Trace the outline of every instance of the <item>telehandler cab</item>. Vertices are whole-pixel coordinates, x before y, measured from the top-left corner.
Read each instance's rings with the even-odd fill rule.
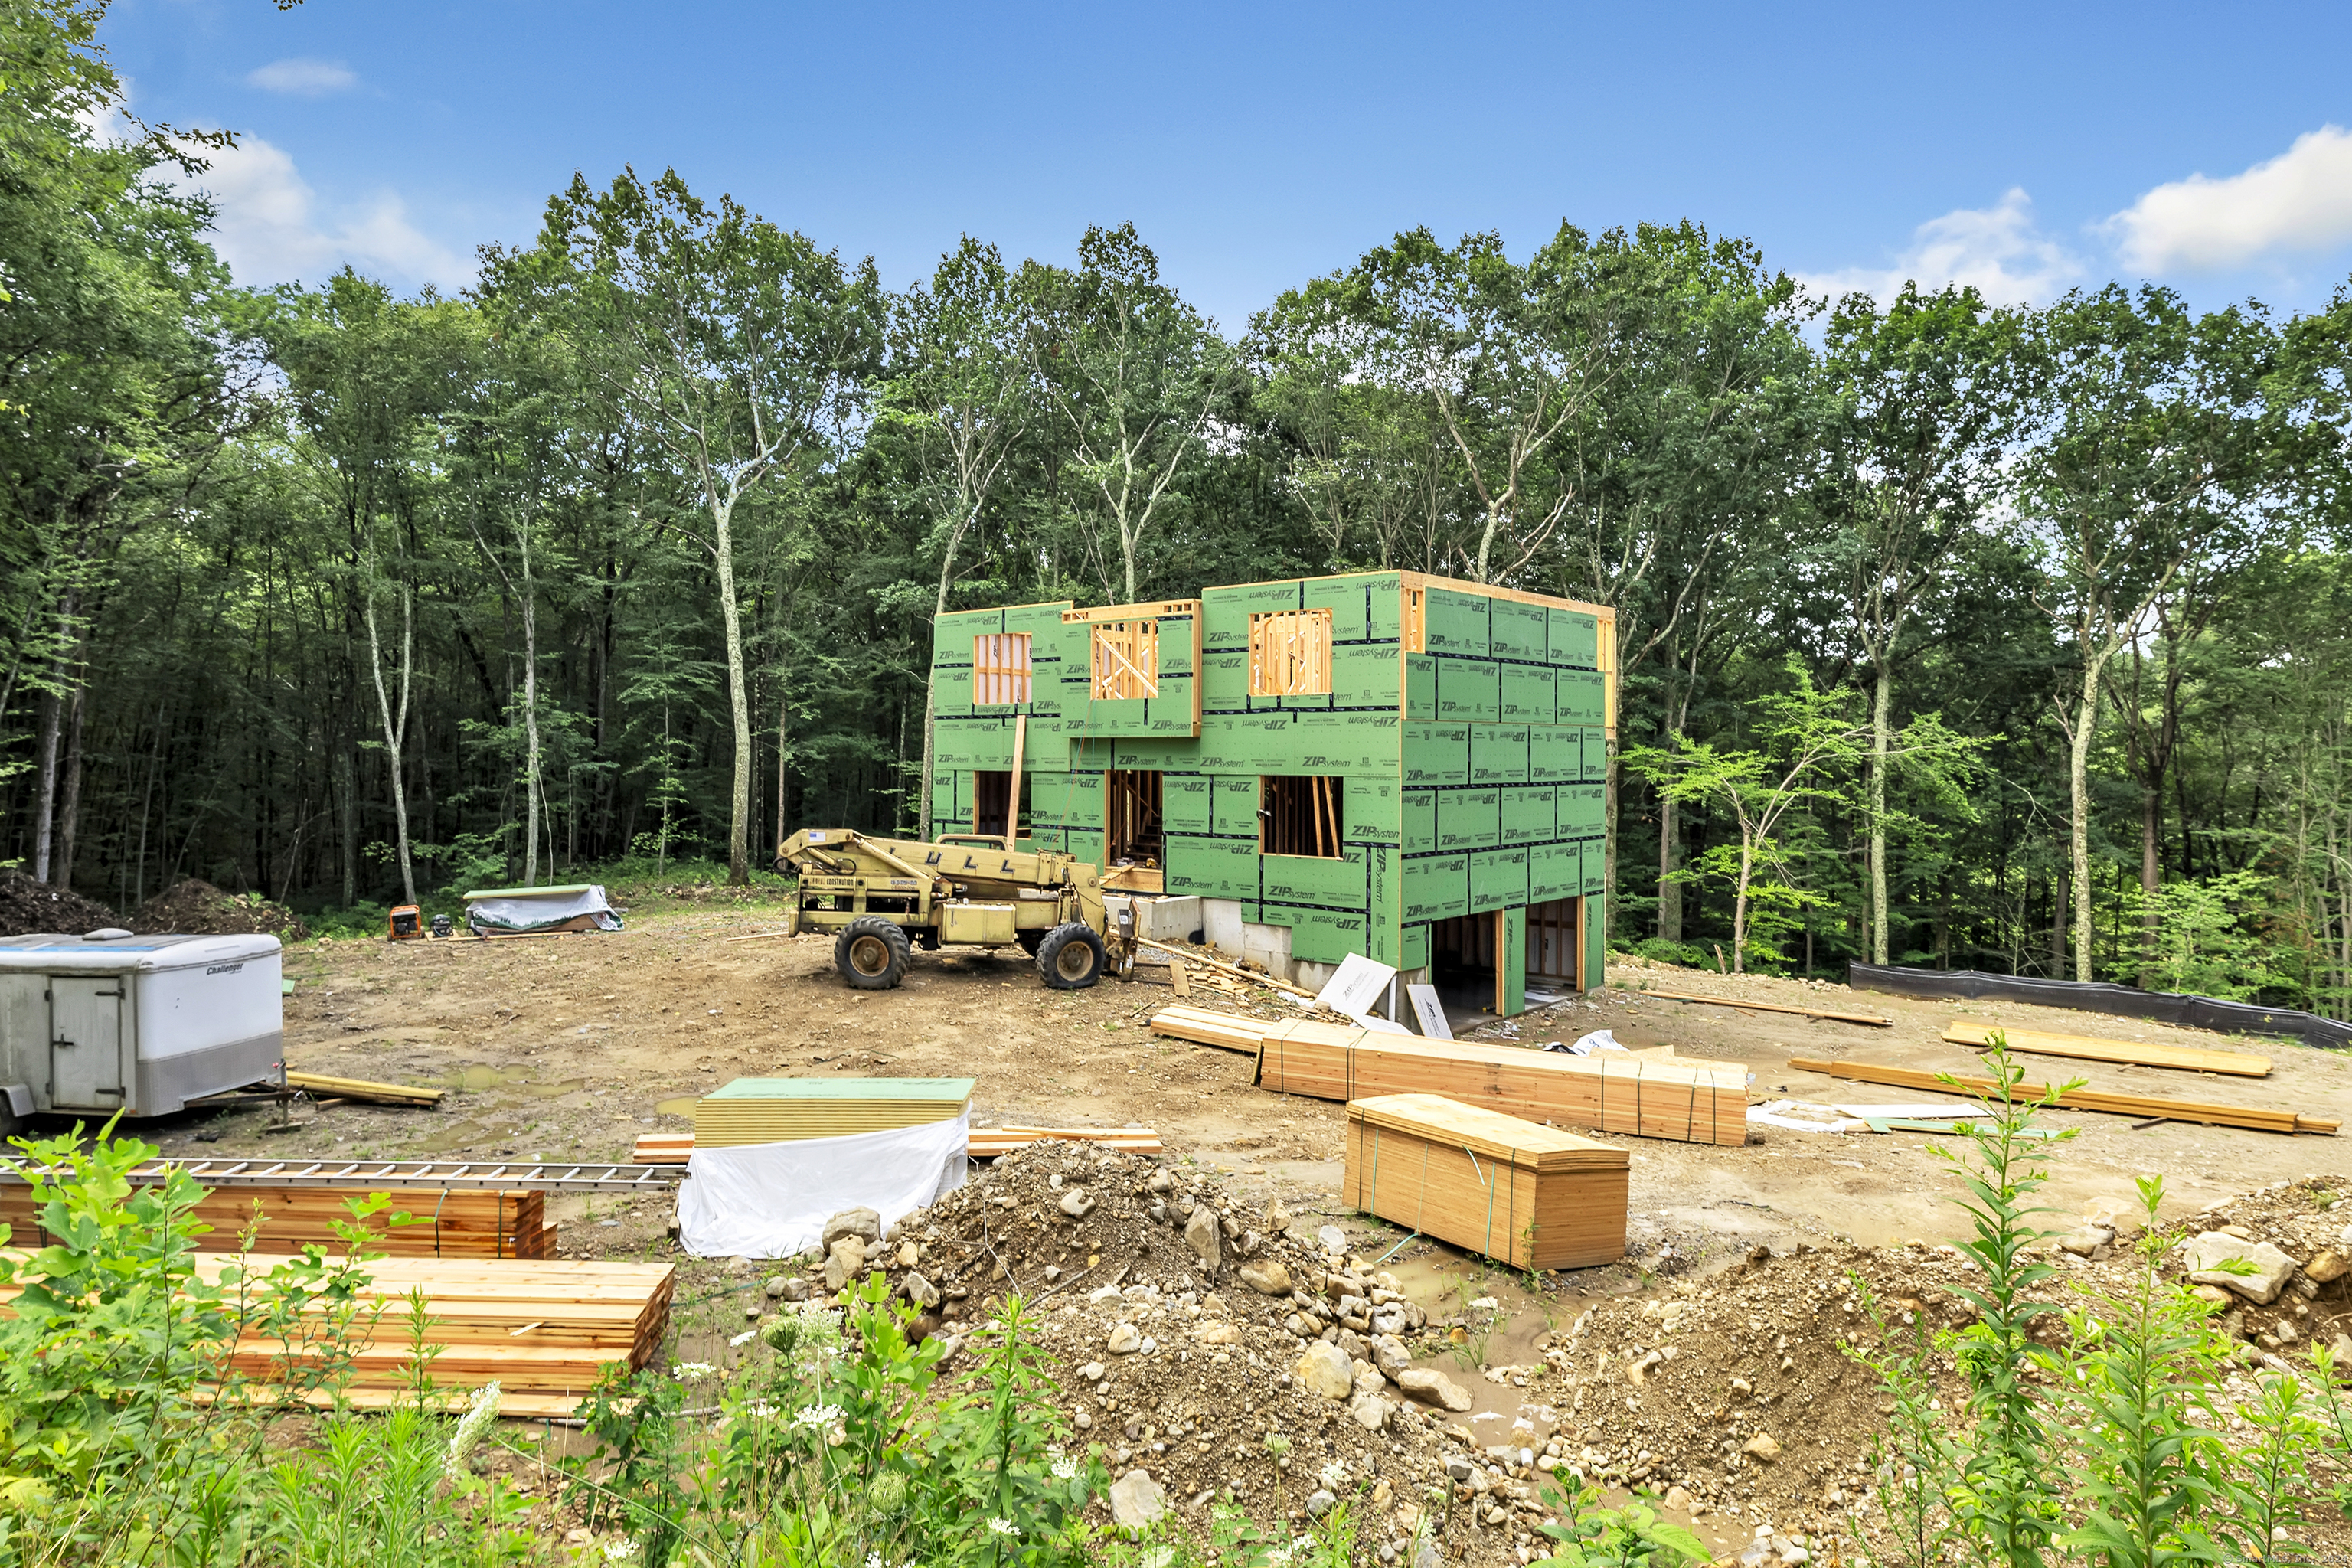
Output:
[[[1133,915],[1124,908],[1117,923],[1108,914],[1097,867],[1055,851],[1016,852],[993,836],[950,835],[931,842],[877,838],[845,829],[803,829],[780,845],[774,868],[800,876],[795,905],[786,915],[788,931],[836,931],[835,968],[851,987],[866,991],[897,988],[908,972],[915,945],[934,952],[944,943],[982,946],[1018,945],[1034,957],[1045,985],[1057,989],[1090,988],[1108,968],[1124,976],[1133,963]]]

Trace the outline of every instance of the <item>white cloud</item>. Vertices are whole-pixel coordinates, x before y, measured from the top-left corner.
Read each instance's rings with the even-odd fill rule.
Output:
[[[2271,250],[2318,250],[2352,238],[2352,133],[2332,124],[2298,137],[2288,152],[2235,175],[2215,180],[2201,174],[2158,186],[2107,223],[2121,237],[2121,254],[2127,265],[2147,273],[2160,273],[2175,268],[2210,270],[2242,265]]]
[[[1972,285],[1993,304],[2039,304],[2054,298],[2083,275],[2083,262],[2056,241],[2040,233],[2034,223],[2030,198],[2022,188],[2012,188],[1990,209],[1958,209],[1918,226],[1910,247],[1891,268],[1858,268],[1801,278],[1809,288],[1833,299],[1858,290],[1885,301],[1897,294],[1907,280],[1931,290],[1948,283]]]
[[[320,99],[357,86],[358,77],[341,63],[304,58],[289,58],[267,64],[247,74],[246,79],[248,84],[278,94]]]
[[[191,183],[212,197],[217,210],[213,245],[243,284],[268,284],[301,279],[315,282],[347,263],[363,272],[405,285],[430,282],[452,289],[472,280],[473,262],[428,237],[410,223],[398,195],[381,192],[362,205],[321,223],[315,195],[284,150],[248,134],[233,149],[209,153],[210,168]]]

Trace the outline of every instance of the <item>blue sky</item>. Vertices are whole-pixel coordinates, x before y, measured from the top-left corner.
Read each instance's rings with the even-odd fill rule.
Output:
[[[572,177],[667,167],[907,282],[968,231],[1019,256],[1068,261],[1087,224],[1133,219],[1180,289],[1231,330],[1287,286],[1339,267],[1401,228],[1498,229],[1521,255],[1565,219],[1587,227],[1687,217],[1758,241],[1770,263],[1829,288],[1967,279],[2008,300],[2044,300],[2073,282],[2164,280],[2207,307],[2252,294],[2284,311],[2318,307],[2352,274],[2352,11],[2347,5],[1850,6],[845,6],[312,0],[282,13],[268,0],[117,0],[102,35],[142,114],[244,133],[206,179],[223,205],[220,245],[246,281],[316,280],[346,261],[403,286],[463,284],[477,244],[528,240],[546,195]]]

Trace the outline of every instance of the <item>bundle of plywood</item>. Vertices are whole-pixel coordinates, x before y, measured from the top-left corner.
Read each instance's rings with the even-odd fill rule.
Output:
[[[1260,1048],[1256,1082],[1271,1090],[1339,1101],[1394,1094],[1433,1093],[1531,1121],[1649,1137],[1736,1146],[1747,1141],[1748,1072],[1742,1064],[1605,1052],[1585,1056],[1455,1041],[1441,1042],[1374,1033],[1351,1026],[1301,1021],[1268,1027]]]
[[[1582,1268],[1617,1261],[1624,1252],[1630,1159],[1625,1150],[1432,1094],[1402,1094],[1349,1101],[1344,1194],[1355,1209],[1480,1253],[1517,1268]]]
[[[1160,1009],[1150,1017],[1150,1029],[1157,1035],[1255,1055],[1262,1046],[1266,1031],[1278,1026],[1273,1022],[1208,1010],[1177,1005]]]
[[[739,1079],[697,1101],[694,1115],[696,1146],[709,1149],[797,1141],[905,1128],[950,1120],[966,1112],[974,1084],[971,1079]]]
[[[419,1188],[390,1193],[391,1204],[360,1222],[369,1233],[368,1249],[400,1257],[553,1258],[558,1227],[546,1217],[543,1192]],[[211,1228],[214,1246],[235,1246],[251,1226],[253,1251],[288,1254],[315,1244],[335,1254],[347,1246],[336,1226],[352,1224],[349,1203],[370,1195],[369,1187],[289,1184],[233,1184],[206,1191],[191,1211],[196,1220]],[[39,1222],[32,1187],[19,1182],[0,1182],[0,1221],[7,1224],[15,1246],[42,1245],[52,1239]]]
[[[357,1291],[360,1310],[348,1328],[352,1373],[340,1396],[357,1408],[380,1408],[411,1397],[420,1375],[430,1379],[443,1402],[460,1405],[487,1382],[499,1383],[502,1412],[518,1416],[567,1416],[613,1365],[635,1370],[648,1364],[667,1336],[676,1271],[667,1264],[387,1258],[358,1266],[371,1278]],[[303,1313],[283,1338],[248,1330],[228,1354],[228,1368],[255,1384],[246,1397],[268,1398],[273,1386],[290,1384],[310,1404],[329,1404],[335,1393],[317,1384],[331,1363],[320,1340],[333,1327],[323,1304]],[[259,1268],[232,1255],[202,1254],[195,1260],[198,1277],[217,1282],[231,1267]],[[0,1287],[0,1305],[13,1299],[16,1286]]]

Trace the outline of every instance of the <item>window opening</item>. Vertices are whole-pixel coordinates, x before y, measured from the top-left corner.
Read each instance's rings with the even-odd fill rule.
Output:
[[[1159,652],[1159,622],[1155,619],[1098,623],[1092,627],[1091,696],[1097,700],[1111,700],[1156,698],[1159,694],[1157,673]]]
[[[1332,612],[1327,608],[1252,615],[1250,626],[1249,695],[1255,697],[1331,694]]]
[[[1403,619],[1403,649],[1410,654],[1425,652],[1425,589],[1409,588],[1404,591]]]
[[[974,834],[1002,837],[1007,837],[1006,810],[1012,795],[1011,770],[977,770],[973,775],[974,818],[972,830]],[[1013,837],[1027,837],[1032,798],[1032,777],[1024,769],[1020,794],[1020,832]]]
[[[1024,706],[1031,701],[1031,638],[1029,634],[982,634],[974,638],[972,700],[975,706]]]
[[[1160,867],[1164,862],[1161,774],[1155,771],[1110,771],[1106,777],[1106,858],[1108,863]]]
[[[1260,816],[1260,852],[1265,854],[1337,858],[1342,855],[1342,781],[1335,776],[1262,776]]]

